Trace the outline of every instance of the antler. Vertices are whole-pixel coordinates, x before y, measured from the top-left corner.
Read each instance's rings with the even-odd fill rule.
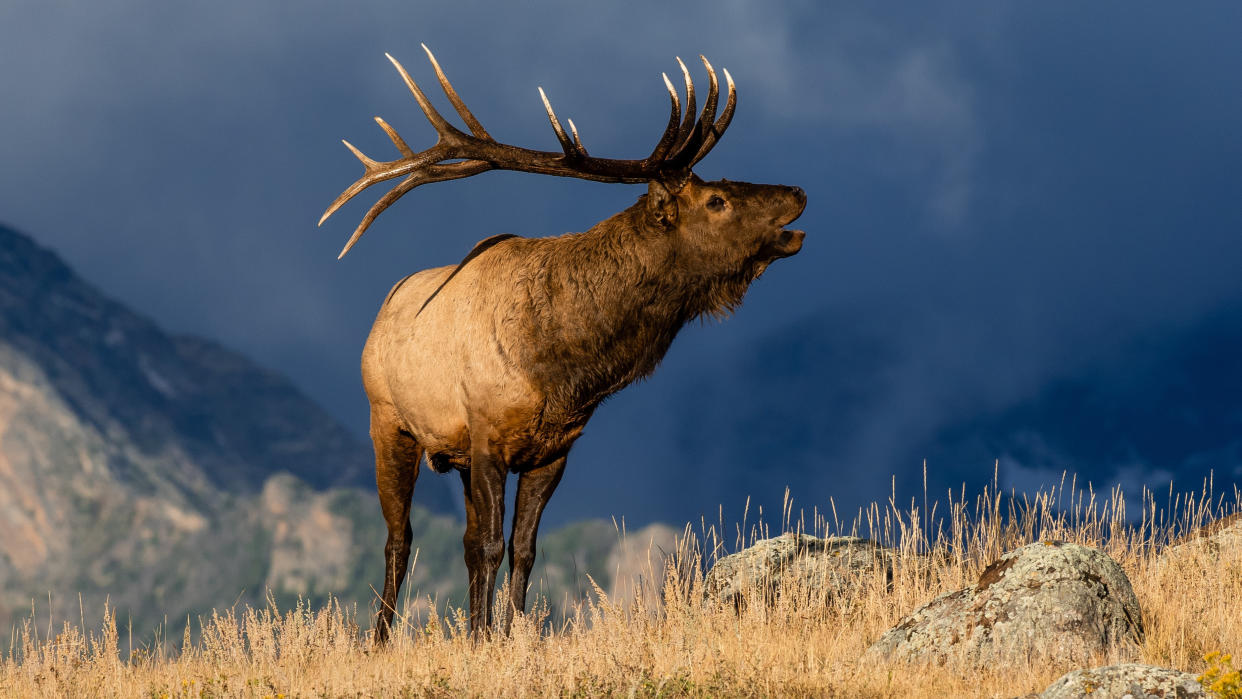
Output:
[[[637,183],[683,176],[712,149],[730,123],[736,104],[735,84],[727,70],[723,70],[728,88],[727,102],[720,118],[716,119],[718,80],[712,65],[700,55],[709,75],[709,92],[702,112],[696,120],[694,86],[689,70],[681,59],[677,59],[686,83],[686,111],[683,119],[678,93],[666,74],[662,75],[671,100],[671,115],[663,134],[649,157],[639,160],[606,159],[589,156],[571,119],[568,123],[571,135],[567,135],[541,87],[538,91],[563,152],[538,151],[500,143],[491,137],[459,97],[430,50],[423,46],[445,94],[471,133],[464,133],[442,117],[400,63],[387,54],[438,135],[437,144],[416,154],[392,127],[378,116],[374,118],[403,157],[383,163],[368,157],[347,141],[342,141],[364,165],[365,174],[337,197],[319,220],[320,225],[349,200],[372,185],[399,177],[405,177],[369,209],[337,258],[345,256],[379,214],[404,194],[422,184],[468,177],[494,168],[578,178],[603,182]]]

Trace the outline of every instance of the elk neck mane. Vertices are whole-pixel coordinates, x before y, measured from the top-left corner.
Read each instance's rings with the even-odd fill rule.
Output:
[[[569,412],[585,411],[584,418],[607,396],[654,371],[681,327],[698,317],[726,315],[738,305],[748,286],[767,265],[746,261],[739,270],[702,270],[677,243],[676,233],[657,228],[648,222],[645,194],[634,205],[583,232],[522,241],[531,245],[525,275],[527,282],[524,330],[534,335],[515,345],[531,352],[518,362],[533,369],[534,377],[547,391],[551,406]]]

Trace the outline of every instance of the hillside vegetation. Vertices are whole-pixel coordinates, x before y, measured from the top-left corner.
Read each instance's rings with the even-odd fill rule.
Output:
[[[977,670],[951,665],[926,667],[859,663],[863,650],[906,613],[940,594],[971,584],[983,568],[1003,552],[1034,541],[1063,540],[1101,548],[1125,569],[1141,602],[1145,635],[1136,657],[1119,651],[1094,659],[1096,666],[1130,660],[1202,674],[1209,653],[1242,649],[1242,545],[1216,549],[1181,547],[1178,556],[1169,555],[1171,545],[1212,522],[1239,515],[1239,493],[1172,496],[1160,505],[1149,491],[1131,511],[1118,491],[1100,495],[1071,485],[1026,496],[985,491],[972,500],[951,495],[945,503],[876,504],[844,523],[832,511],[798,516],[790,503],[778,526],[738,525],[726,539],[722,523],[686,530],[670,556],[629,534],[627,560],[647,560],[646,569],[611,593],[598,587],[563,613],[549,614],[546,601],[516,620],[511,635],[470,639],[463,610],[419,601],[424,589],[409,594],[392,646],[378,651],[369,645],[369,610],[332,602],[317,606],[294,603],[220,610],[195,622],[195,634],[135,643],[110,615],[100,629],[69,624],[49,629],[33,618],[15,632],[0,668],[0,695],[201,697],[488,696],[1017,696],[1041,690],[1072,667],[1042,657]],[[741,609],[702,599],[702,571],[724,550],[779,533],[777,529],[865,535],[899,550],[891,584],[880,574],[830,604],[805,602],[812,596],[788,589],[769,605],[758,586]],[[205,577],[212,574],[212,560],[191,561]]]

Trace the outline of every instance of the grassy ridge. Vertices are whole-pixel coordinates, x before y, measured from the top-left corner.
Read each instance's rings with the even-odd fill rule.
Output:
[[[1064,540],[1102,548],[1127,571],[1143,609],[1146,637],[1137,657],[1104,656],[1095,665],[1132,660],[1201,674],[1210,651],[1242,651],[1242,546],[1172,546],[1191,531],[1241,511],[1238,492],[1215,498],[1210,491],[1179,497],[1159,508],[1150,492],[1129,513],[1119,491],[1101,495],[1071,487],[1022,497],[989,489],[970,501],[959,499],[932,506],[873,505],[844,526],[817,517],[799,523],[788,509],[778,529],[802,529],[813,534],[860,534],[897,548],[901,555],[890,587],[879,574],[846,599],[815,608],[798,601],[810,595],[781,595],[772,607],[760,603],[764,592],[756,585],[753,602],[740,611],[701,600],[702,570],[725,545],[717,526],[687,532],[664,568],[654,550],[645,578],[664,585],[635,585],[616,599],[598,587],[563,614],[550,615],[545,601],[516,621],[512,634],[476,641],[467,636],[463,612],[408,601],[391,647],[377,651],[368,646],[368,615],[338,604],[249,607],[201,619],[198,636],[131,648],[110,617],[99,631],[66,625],[52,634],[31,621],[15,634],[0,666],[0,696],[412,696],[505,695],[768,696],[1013,696],[1041,690],[1071,667],[1043,657],[985,669],[864,665],[857,661],[865,647],[909,611],[939,594],[971,584],[984,566],[1002,552],[1038,540]],[[758,524],[746,532],[747,540],[778,533]]]

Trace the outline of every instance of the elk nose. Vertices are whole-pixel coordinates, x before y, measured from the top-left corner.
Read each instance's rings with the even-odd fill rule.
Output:
[[[786,188],[792,197],[796,206],[796,211],[792,212],[792,216],[785,223],[791,222],[799,217],[804,210],[806,205],[807,199],[805,191],[801,188],[796,186],[790,186]]]

